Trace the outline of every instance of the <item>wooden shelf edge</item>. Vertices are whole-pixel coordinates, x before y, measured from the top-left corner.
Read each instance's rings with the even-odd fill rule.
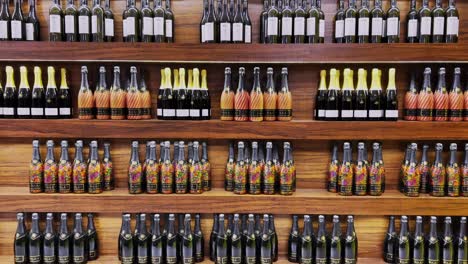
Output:
[[[388,191],[382,196],[342,196],[322,190],[312,189],[298,189],[296,193],[290,196],[272,195],[238,195],[219,189],[214,189],[199,195],[187,194],[179,195],[149,194],[129,195],[126,189],[118,189],[100,194],[30,194],[27,187],[0,187],[0,212],[86,212],[119,213],[125,212],[134,213],[140,212],[181,213],[262,213],[285,214],[311,214],[390,215],[413,215],[464,216],[468,214],[467,202],[468,198],[433,197],[426,195],[415,198],[409,198],[396,191]]]
[[[297,120],[289,122],[265,122],[259,123],[212,120],[204,121],[180,121],[146,120],[135,121],[125,120],[121,121],[111,120],[80,120],[76,119],[60,120],[0,119],[0,137],[7,138],[61,138],[146,139],[152,138],[165,139],[179,138],[188,139],[256,139],[263,140],[267,139],[288,140],[468,140],[468,122],[418,122],[400,121],[394,122],[390,121],[374,122],[339,122],[304,120]]]
[[[468,50],[468,44],[459,43],[455,44],[409,44],[405,43],[391,44],[337,44],[331,43],[311,45],[307,44],[275,44],[271,45],[259,44],[187,44],[125,43],[121,42],[107,43],[86,43],[52,42],[43,41],[39,42],[0,42],[0,61],[16,61],[91,62],[95,61],[106,62],[176,63],[240,63],[297,64],[346,63],[412,63],[431,62],[435,63],[456,62],[461,63],[468,60],[468,54],[464,51]],[[371,48],[380,51],[368,53]],[[289,52],[285,53],[286,48]]]

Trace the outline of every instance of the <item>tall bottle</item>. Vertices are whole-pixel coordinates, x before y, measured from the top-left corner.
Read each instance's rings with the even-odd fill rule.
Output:
[[[355,166],[353,166],[354,170],[354,194],[357,195],[366,195],[367,191],[368,181],[368,168],[366,163],[367,157],[365,157],[365,146],[363,142],[358,143],[358,155],[357,160]]]
[[[275,121],[276,119],[276,114],[278,106],[278,95],[275,88],[275,83],[273,73],[273,68],[268,68],[267,71],[267,83],[265,91],[263,97],[264,101],[263,105],[264,109],[264,120],[267,121]]]
[[[199,143],[200,142],[197,141],[193,142],[193,159],[191,164],[190,165],[189,182],[190,180],[190,193],[194,193],[199,194],[203,192],[202,165],[202,164],[199,158]]]
[[[315,255],[315,263],[327,263],[328,249],[329,241],[325,228],[325,218],[322,214],[319,217],[319,224],[317,236],[316,240]]]
[[[124,216],[123,214],[121,233],[120,231],[119,240],[119,250],[121,257],[121,262],[124,263],[134,263],[135,257],[135,249],[136,247],[131,230],[131,223],[130,214],[125,214]]]
[[[306,43],[319,43],[319,25],[320,13],[318,8],[317,7],[317,1],[315,0],[311,2],[311,8],[308,10],[306,30]]]
[[[435,2],[435,6],[433,9],[431,14],[433,19],[432,34],[432,43],[443,43],[444,41],[445,18],[446,14],[444,9],[442,7],[442,1],[440,0],[436,0]]]
[[[60,88],[58,92],[58,100],[59,114],[60,118],[71,118],[72,116],[72,110],[71,93],[67,83],[66,70],[65,68],[61,68],[61,83]]]
[[[338,191],[340,195],[352,195],[353,179],[353,167],[351,159],[352,159],[351,147],[349,142],[345,142],[343,146],[343,159],[340,165],[339,171],[338,174]]]
[[[136,240],[137,254],[136,258],[138,261],[138,263],[148,263],[148,262],[150,258],[149,253],[149,243],[150,235],[147,230],[146,225],[146,214],[141,214],[139,220],[138,228],[136,231]]]
[[[450,0],[448,4],[448,8],[445,10],[446,16],[446,27],[445,34],[446,32],[445,42],[448,43],[457,43],[458,41],[459,29],[459,13],[457,8],[455,4],[455,0]]]
[[[194,252],[193,257],[194,255],[194,261],[197,262],[202,262],[204,259],[204,238],[203,234],[201,230],[201,218],[200,214],[195,214],[195,223],[193,235]],[[187,227],[187,224],[184,225]],[[184,232],[187,234],[187,231]]]
[[[293,215],[293,221],[291,229],[288,240],[288,261],[296,263],[299,262],[299,256],[298,251],[300,248],[299,232],[298,221],[298,217],[297,215]]]
[[[201,76],[200,97],[200,112],[201,116],[200,119],[203,120],[209,120],[211,117],[211,102],[209,93],[207,85],[207,72],[204,68],[201,72]]]
[[[141,95],[138,89],[137,76],[137,70],[135,66],[132,66],[130,69],[131,76],[130,81],[129,88],[127,92],[126,99],[126,104],[128,109],[128,113],[127,117],[128,119],[137,120],[142,118],[140,111],[142,104],[142,100]]]
[[[18,91],[17,106],[17,112],[18,118],[30,118],[31,114],[31,92],[28,80],[27,68],[24,66],[20,66],[21,79]]]
[[[57,192],[58,183],[57,180],[58,166],[55,160],[54,153],[54,143],[52,140],[48,140],[47,143],[47,155],[44,162],[44,187],[46,193],[53,193]]]
[[[176,118],[180,120],[185,120],[189,119],[190,113],[190,102],[188,99],[188,91],[186,87],[185,80],[185,69],[183,68],[179,68],[179,88],[177,91],[177,95],[175,96],[176,100]]]
[[[126,25],[125,29],[124,36],[126,35],[126,42],[138,42],[140,39],[140,24],[139,22],[141,14],[139,10],[137,8],[135,2],[137,1],[133,0],[129,0],[129,4],[127,10],[127,15],[122,18],[126,21],[124,21],[125,26]]]
[[[433,120],[434,98],[431,87],[431,68],[425,68],[424,75],[424,79],[423,86],[418,96],[417,103],[418,114],[417,119],[419,121],[431,121]]]
[[[373,143],[373,156],[370,168],[369,169],[369,195],[377,196],[382,195],[385,189],[385,168],[383,162],[381,145],[378,143]]]
[[[28,235],[28,245],[29,263],[41,263],[42,257],[42,243],[43,235],[40,230],[39,223],[39,216],[36,212],[32,214],[32,219],[31,228]]]
[[[77,140],[75,144],[75,156],[73,164],[73,192],[76,193],[83,193],[86,191],[87,179],[87,163],[84,159],[83,154],[83,141],[79,140]]]
[[[30,165],[29,174],[29,178],[30,192],[33,193],[40,193],[44,191],[43,183],[44,185],[43,180],[44,164],[42,161],[39,148],[39,141],[37,140],[33,140],[33,153]]]
[[[431,190],[430,194],[433,196],[437,196],[440,197],[445,195],[446,175],[446,171],[442,156],[443,149],[443,145],[441,143],[437,143],[435,147],[436,154],[434,163],[432,164],[431,171],[431,178],[430,182],[431,184],[430,188]]]
[[[80,90],[78,96],[78,101],[79,119],[93,119],[94,117],[93,111],[95,105],[93,93],[90,89],[89,87],[88,76],[88,70],[86,66],[81,67],[81,74],[82,76],[81,81],[81,85]]]
[[[381,120],[384,116],[384,114],[383,95],[380,76],[380,72],[378,69],[374,68],[372,71],[372,81],[371,86],[369,92],[369,120]]]
[[[327,188],[329,192],[337,193],[337,186],[338,170],[339,166],[338,153],[338,146],[334,143],[333,147],[331,160],[329,164],[328,175],[328,179]]]
[[[44,118],[45,95],[43,85],[42,83],[41,70],[38,66],[34,67],[34,73],[35,79],[31,97],[31,117],[36,119],[40,118]],[[3,97],[0,96],[0,105],[3,106]],[[3,107],[1,107],[0,110],[0,114],[3,115]]]
[[[338,9],[335,15],[334,20],[334,43],[344,43],[345,41],[344,37],[345,21],[345,17],[344,0],[340,0],[338,3]]]
[[[344,121],[348,120],[352,120],[354,115],[354,100],[355,96],[353,80],[353,75],[352,71],[348,68],[344,70],[344,80],[342,92],[340,110],[341,108],[341,119]]]
[[[284,67],[281,72],[282,77],[281,80],[281,89],[278,93],[278,118],[276,118],[280,121],[288,121],[292,120],[292,96],[288,86],[288,69]]]
[[[60,226],[59,231],[57,235],[57,241],[58,253],[57,257],[58,263],[63,264],[68,263],[71,261],[72,251],[72,234],[69,232],[68,227],[68,220],[67,215],[66,213],[62,213],[60,217]]]
[[[465,148],[464,161],[462,166],[461,181],[462,186],[461,189],[462,196],[467,197],[468,195],[468,142],[466,145],[465,143]]]
[[[150,253],[149,253],[151,258],[150,261],[152,263],[161,263],[163,262],[164,254],[163,255],[164,249],[164,243],[160,228],[160,216],[159,214],[155,214],[153,218],[151,230],[150,249]]]
[[[113,84],[111,88],[110,95],[110,103],[111,119],[114,120],[121,120],[126,118],[126,91],[121,87],[120,80],[120,67],[116,66],[114,68],[114,75]]]
[[[169,214],[168,222],[167,227],[167,233],[165,236],[166,238],[164,244],[165,242],[165,251],[166,253],[165,258],[165,263],[172,264],[176,264],[177,262],[177,237],[175,229],[175,218],[174,214]]]
[[[414,240],[414,244],[412,247],[412,252],[410,253],[413,258],[413,263],[425,263],[426,249],[425,242],[425,238],[423,232],[423,224],[422,217],[417,215],[416,220],[416,224],[414,236],[413,235]]]
[[[218,264],[228,263],[229,256],[228,255],[228,238],[225,231],[225,227],[224,214],[220,214],[218,217],[218,231],[216,239],[216,256],[215,263]]]
[[[242,1],[238,0],[235,7],[234,14],[232,17],[232,43],[243,43],[244,41],[244,31],[243,18],[241,6],[241,2]]]
[[[78,11],[75,6],[73,0],[67,0],[67,5],[65,10],[64,11],[64,23],[65,27],[64,31],[64,40],[68,42],[73,42],[78,41],[77,28],[78,28],[77,17]]]
[[[174,25],[175,17],[173,12],[172,12],[170,0],[166,0],[165,3],[165,38],[167,43],[174,43],[175,41]]]
[[[209,4],[207,1],[207,7],[206,16],[203,22],[202,29],[202,43],[215,43],[218,38],[217,33],[215,29],[216,16],[215,15],[215,9],[214,5],[213,0],[209,0]]]
[[[202,183],[203,191],[210,191],[211,189],[211,164],[208,158],[207,142],[202,142],[202,157],[201,161],[202,179]]]
[[[110,92],[107,86],[106,79],[106,71],[105,67],[101,66],[99,70],[99,82],[97,86],[96,90],[94,94],[94,98],[96,106],[96,118],[99,119],[109,119],[110,117]]]
[[[250,104],[249,102],[250,108],[250,121],[263,121],[264,101],[263,95],[260,83],[260,68],[255,66],[254,71],[254,76],[253,87],[250,94]]]
[[[205,26],[208,14],[208,0],[203,0],[203,10],[202,17],[200,23],[200,43],[204,43],[206,42],[205,33]]]
[[[309,215],[304,215],[304,225],[303,232],[300,239],[299,261],[299,263],[313,263],[314,255],[315,239],[313,233],[312,227],[312,223]]]
[[[73,262],[76,263],[86,263],[88,259],[87,258],[86,252],[87,248],[86,242],[87,240],[87,236],[86,232],[84,232],[83,228],[82,217],[81,213],[76,213],[75,216],[73,234]]]
[[[279,42],[279,38],[280,12],[278,8],[276,6],[276,0],[272,0],[270,3],[270,6],[267,12],[267,16],[265,28],[265,39],[266,43],[271,44],[277,43]]]
[[[369,0],[362,0],[361,3],[361,7],[358,11],[357,13],[358,17],[358,33],[357,42],[360,43],[369,43],[369,39],[370,19]]]
[[[395,226],[395,218],[394,216],[390,216],[389,221],[389,223],[386,235],[384,240],[384,244],[383,257],[385,262],[388,263],[395,263],[395,251],[397,244],[397,236]]]
[[[268,16],[269,2],[268,0],[264,0],[263,3],[263,8],[261,13],[260,14],[260,43],[267,43],[267,39],[268,37],[267,33],[268,33],[267,29],[268,21]]]
[[[437,88],[435,92],[434,93],[434,120],[437,121],[447,121],[448,119],[449,105],[449,97],[446,86],[446,82],[445,78],[446,74],[445,67],[444,69],[443,67],[439,69],[439,76]]]
[[[88,6],[88,0],[80,0],[81,4],[79,8],[78,9],[78,37],[80,42],[90,42],[92,38],[91,37],[91,25],[90,18],[92,14],[92,12]]]
[[[343,247],[343,241],[341,229],[339,216],[334,214],[333,219],[333,227],[331,236],[330,241],[330,255],[329,253],[330,264],[340,264],[343,262],[341,262],[344,250]]]
[[[419,196],[420,182],[420,172],[418,171],[416,155],[417,155],[417,146],[416,142],[411,144],[411,149],[409,157],[409,162],[407,167],[405,171],[405,195],[412,197],[416,197]]]
[[[284,145],[283,164],[282,162],[281,168],[279,173],[280,175],[280,194],[285,195],[291,195],[293,192],[294,176],[294,167],[292,163],[291,154],[291,147],[289,142],[285,142]]]
[[[225,190],[228,191],[233,191],[234,189],[235,168],[236,164],[234,158],[234,145],[230,142],[229,149],[229,154],[225,170]]]
[[[281,38],[280,42],[283,44],[292,43],[293,41],[293,10],[291,9],[289,1],[284,2],[284,7],[281,14]]]
[[[215,260],[216,262],[216,241],[218,233],[219,228],[218,219],[219,219],[217,214],[213,214],[213,220],[212,229],[210,234],[209,247],[210,260],[214,262]]]
[[[27,232],[25,224],[24,214],[22,213],[18,213],[17,216],[17,227],[14,240],[14,260],[15,264],[19,264],[28,263],[28,241]]]
[[[410,3],[410,9],[407,15],[407,29],[406,42],[409,43],[415,43],[419,42],[419,35],[418,28],[419,30],[418,12],[416,9],[416,0],[412,0]]]
[[[9,66],[6,66],[5,73],[6,71],[6,80],[5,89],[3,95],[3,104],[4,102],[3,114],[4,118],[15,118],[17,114],[17,100],[18,96],[14,78],[14,72],[13,67]]]
[[[87,235],[87,242],[88,260],[93,261],[91,260],[96,260],[98,257],[98,238],[96,229],[94,223],[94,214],[90,213],[86,216],[88,216]]]
[[[348,263],[353,264],[357,263],[358,258],[357,254],[358,250],[358,240],[354,227],[354,220],[353,216],[348,216],[347,222],[347,226],[346,237],[344,243],[344,257],[345,263]]]
[[[429,0],[423,0],[422,5],[422,6],[418,12],[419,20],[419,42],[422,43],[430,43],[431,41],[432,27],[432,21],[431,10],[429,7]]]
[[[88,178],[88,192],[92,194],[102,193],[103,189],[102,184],[104,180],[103,175],[103,168],[98,155],[98,146],[97,141],[92,141],[90,145],[90,154],[87,172]]]
[[[367,82],[367,74],[365,70],[361,68],[358,71],[358,80],[355,99],[354,106],[354,113],[353,115],[355,120],[367,120],[368,118],[368,93]]]
[[[128,170],[128,183],[129,193],[134,194],[138,194],[143,192],[142,187],[142,166],[139,160],[139,145],[138,141],[133,141],[132,143],[132,147],[130,163]]]
[[[114,31],[114,15],[110,7],[110,0],[105,0],[104,15],[104,41],[107,42],[113,42],[114,40],[115,35]]]
[[[453,84],[449,95],[449,120],[452,121],[462,121],[463,119],[463,113],[464,97],[460,81],[461,71],[459,67],[456,67],[454,70]]]
[[[261,263],[265,263],[265,264],[269,263],[273,263],[273,256],[272,251],[273,247],[273,243],[270,231],[270,222],[269,217],[266,213],[263,218],[263,230],[261,234],[260,249],[260,259]]]
[[[249,93],[246,91],[244,87],[245,83],[245,68],[240,66],[239,71],[239,78],[238,87],[235,95],[234,102],[234,110],[235,108],[234,116],[234,120],[237,121],[246,121],[249,119],[250,97]]]
[[[101,6],[100,4],[100,0],[94,0],[93,7],[91,11],[91,37],[93,42],[104,42],[105,27],[104,20],[104,10]]]
[[[456,250],[457,254],[457,258],[458,264],[460,263],[467,262],[468,260],[468,239],[466,231],[467,222],[467,218],[465,217],[461,217],[460,220],[460,224],[459,233],[456,244],[457,248]]]
[[[220,109],[221,107],[221,115],[220,119],[223,120],[229,121],[234,120],[234,107],[235,95],[233,89],[232,91],[231,74],[231,68],[226,66],[225,71],[224,88],[222,93],[221,96]]]
[[[444,233],[442,241],[442,263],[453,263],[455,260],[455,254],[454,250],[455,250],[454,239],[452,231],[452,222],[451,217],[446,217],[444,223]]]
[[[149,4],[149,0],[143,0],[141,3],[141,8],[140,12],[141,16],[140,24],[141,34],[140,32],[142,42],[153,42],[154,40],[154,13],[152,9],[150,8]]]
[[[152,31],[154,35],[154,41],[157,43],[163,43],[166,41],[165,36],[165,12],[162,6],[162,1],[160,0],[156,0],[158,1],[154,1],[154,6],[153,11],[154,15],[153,22],[153,27],[154,27]]]
[[[397,6],[397,0],[391,0],[391,6],[387,12],[386,27],[387,30],[386,35],[387,43],[398,43],[400,39],[400,11],[398,7]]]
[[[273,146],[272,142],[267,142],[266,145],[266,156],[264,169],[263,174],[263,181],[262,179],[263,187],[263,193],[266,194],[274,194],[275,192],[275,186],[277,174],[280,173],[276,170],[276,166],[273,162],[273,158],[272,154]]]
[[[321,70],[320,73],[320,82],[316,97],[315,113],[314,114],[316,120],[323,120],[325,119],[325,115],[327,99],[328,91],[327,92],[326,77],[326,70]]]
[[[247,190],[246,191],[247,184],[247,180],[248,166],[245,162],[244,157],[244,142],[239,142],[238,145],[238,156],[236,162],[234,177],[234,193],[239,194],[245,194]]]
[[[345,16],[344,29],[344,39],[345,43],[356,43],[356,39],[357,17],[358,16],[356,8],[355,0],[350,0],[349,3],[348,7],[345,11],[344,16]]]
[[[62,140],[61,143],[61,155],[58,166],[58,189],[60,193],[70,193],[72,190],[72,165],[69,159],[68,150],[68,143],[66,140]]]
[[[53,0],[53,3],[49,10],[49,41],[62,41],[62,23],[63,15],[59,0]],[[5,14],[9,16],[8,12]]]
[[[6,40],[10,40],[11,36],[10,30],[11,24],[11,19],[8,6],[9,5],[9,1],[3,0],[0,4],[1,4],[0,15],[0,40],[4,41]]]
[[[252,31],[252,23],[249,15],[248,4],[248,0],[243,0],[242,5],[243,24],[244,30],[244,35],[243,40],[244,38],[244,43],[252,43],[252,37],[251,39]]]
[[[395,78],[396,72],[395,68],[390,68],[389,70],[388,85],[386,90],[385,103],[385,120],[390,121],[397,121],[398,119],[398,102],[396,84]]]
[[[159,188],[160,184],[159,175],[160,169],[156,159],[156,142],[152,141],[151,140],[149,147],[148,161],[145,161],[146,165],[145,168],[144,173],[146,177],[146,192],[149,193],[158,193]]]
[[[404,120],[410,121],[414,121],[417,120],[418,110],[417,108],[418,104],[418,91],[416,83],[416,74],[413,72],[411,75],[411,80],[407,90],[405,94],[404,101]]]
[[[271,240],[272,248],[271,246],[272,258],[272,262],[276,262],[278,259],[278,237],[274,221],[274,216],[270,214],[269,217],[269,227]]]
[[[408,223],[408,219],[407,216],[402,216],[400,221],[401,223],[400,229],[400,233],[397,239],[398,241],[397,245],[398,249],[395,249],[396,254],[395,263],[407,263],[411,261],[411,240]]]
[[[164,142],[164,149],[160,152],[165,154],[164,155],[162,159],[161,170],[161,192],[165,194],[169,194],[173,192],[174,174],[174,168],[171,160],[170,153],[170,143],[171,142],[168,141]]]
[[[140,81],[139,85],[140,91],[139,89],[141,100],[141,107],[140,111],[141,119],[151,119],[152,113],[152,108],[151,95],[149,90],[146,84],[145,77],[145,75],[143,71],[141,71],[140,76]]]
[[[255,223],[254,222],[254,218],[253,214],[249,214],[248,216],[247,225],[247,231],[245,237],[245,244],[244,263],[250,264],[254,264],[256,263],[257,255],[257,239],[255,233],[254,227]]]
[[[195,258],[194,260],[195,252],[194,253],[195,246],[194,235],[191,230],[191,219],[190,214],[186,214],[185,216],[184,223],[184,231],[183,236],[181,239],[182,244],[181,249],[181,257],[183,261],[183,263],[195,263]]]
[[[441,243],[437,229],[437,219],[435,216],[431,216],[430,223],[430,231],[429,236],[427,240],[427,261],[431,263],[440,263],[441,257]]]
[[[330,72],[330,80],[328,90],[325,117],[326,120],[338,120],[339,118],[339,110],[340,104],[341,94],[339,86],[339,80],[337,74],[337,70],[335,69],[331,69]]]
[[[457,157],[457,145],[456,143],[452,143],[449,148],[450,152],[450,158],[446,168],[447,191],[447,195],[452,197],[456,197],[460,196],[460,168]]]
[[[194,67],[193,72],[193,83],[192,90],[190,98],[190,119],[193,120],[201,120],[201,94],[199,78],[200,74],[199,73],[199,69]]]
[[[228,244],[229,248],[228,252],[230,253],[230,263],[234,264],[238,264],[242,263],[242,258],[243,254],[242,253],[243,249],[242,242],[242,236],[240,230],[240,222],[239,215],[235,213],[233,223],[233,229],[232,234],[230,240]]]
[[[430,165],[428,159],[427,153],[429,148],[429,145],[425,144],[423,146],[423,151],[422,155],[421,160],[418,166],[418,170],[420,174],[421,183],[420,184],[420,193],[428,193],[429,189],[430,171]]]

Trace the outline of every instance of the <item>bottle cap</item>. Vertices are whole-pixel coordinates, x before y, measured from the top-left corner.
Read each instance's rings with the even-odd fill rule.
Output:
[[[48,140],[46,144],[48,148],[49,147],[54,147],[54,141],[52,140]]]
[[[88,73],[88,70],[86,66],[82,66],[81,68],[81,72],[84,73]],[[49,71],[51,70],[49,69],[53,67],[50,67],[49,67],[48,70]]]

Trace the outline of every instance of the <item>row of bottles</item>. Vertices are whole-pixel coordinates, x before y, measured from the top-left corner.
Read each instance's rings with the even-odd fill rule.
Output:
[[[251,43],[252,27],[252,23],[248,11],[248,0],[236,0],[238,3],[234,3],[235,0],[217,0],[217,6],[214,5],[214,0],[203,0],[203,15],[200,24],[200,43]]]
[[[351,143],[349,142],[343,142],[343,157],[341,163],[338,159],[338,147],[335,143],[333,147],[332,156],[328,171],[328,184],[327,188],[329,192],[338,193],[338,194],[347,196],[352,195],[357,195],[361,196],[366,195],[378,196],[382,195],[385,190],[385,169],[382,152],[382,145],[376,142],[372,144],[372,149],[373,153],[371,162],[368,159],[367,148],[365,142],[359,142],[357,146],[358,151],[357,159],[353,161]]]
[[[80,5],[77,8],[74,4],[74,0],[68,0],[65,9],[62,9],[61,4],[59,0],[53,0],[49,12],[49,41],[86,42],[110,42],[114,41],[114,15],[110,8],[110,0],[105,0],[105,4],[104,9],[101,5],[101,0],[93,0],[91,8],[88,5],[88,0],[79,0]]]
[[[457,155],[457,143],[451,143],[449,147],[450,154],[448,163],[445,163],[443,157],[443,144],[439,143],[435,144],[435,158],[433,163],[431,164],[428,158],[429,145],[424,144],[422,150],[422,155],[419,163],[417,159],[418,144],[412,143],[407,146],[404,159],[402,162],[400,173],[400,179],[399,190],[408,196],[417,197],[421,193],[429,193],[430,195],[439,197],[446,196],[456,197],[461,196],[468,196],[468,144],[465,144],[464,155],[464,161],[460,165]]]
[[[466,217],[460,217],[459,222],[458,235],[454,235],[454,224],[451,217],[445,217],[444,224],[443,233],[438,233],[438,226],[437,217],[433,216],[430,217],[430,230],[428,235],[424,233],[424,226],[423,217],[417,215],[414,233],[410,233],[409,222],[409,217],[405,216],[401,216],[400,225],[400,231],[398,235],[395,225],[395,217],[390,215],[388,230],[384,241],[383,258],[386,263],[446,263],[464,263],[468,262],[468,239],[466,231],[467,226],[467,221]]]
[[[439,68],[437,88],[433,91],[431,81],[431,68],[427,67],[424,71],[424,80],[421,89],[417,88],[415,73],[411,77],[411,82],[405,95],[404,104],[404,119],[411,121],[468,121],[468,115],[468,90],[463,91],[461,84],[461,69],[458,67],[454,68],[452,85],[449,91],[446,82],[446,68]]]
[[[326,76],[326,70],[320,72],[321,77],[318,91],[316,96],[315,119],[320,120],[341,120],[345,121],[358,120],[358,121],[371,120],[375,121],[380,120],[396,121],[398,118],[398,103],[396,85],[395,81],[396,71],[394,68],[390,68],[388,74],[388,83],[386,93],[383,92],[381,80],[382,71],[376,68],[372,69],[372,80],[370,89],[368,89],[367,82],[367,71],[361,67],[358,71],[358,82],[355,90],[354,81],[354,71],[346,67],[343,73],[343,85],[340,89],[340,71],[335,69],[330,70],[329,84],[327,89]]]
[[[282,121],[288,121],[292,120],[292,96],[288,84],[288,68],[282,68],[281,73],[281,86],[279,92],[275,87],[273,68],[269,67],[267,70],[267,83],[263,92],[260,80],[260,67],[254,67],[254,75],[253,86],[249,94],[245,86],[246,73],[244,67],[239,68],[238,86],[236,91],[232,90],[231,73],[231,67],[225,67],[225,76],[224,89],[222,93],[220,102],[221,112],[221,120],[248,121],[273,121],[277,120]]]
[[[287,141],[283,145],[284,154],[282,163],[280,159],[277,146],[271,142],[267,142],[264,147],[262,143],[256,142],[251,142],[251,153],[247,142],[237,142],[237,159],[234,158],[234,145],[230,143],[229,150],[229,154],[225,171],[225,190],[233,192],[236,194],[265,194],[272,195],[276,193],[283,195],[292,195],[296,188],[296,169],[293,158],[291,145]],[[266,158],[264,155],[266,149]]]
[[[200,83],[200,73],[199,68],[189,69],[187,79],[188,83],[186,87],[186,81],[185,68],[174,69],[174,85],[172,85],[171,68],[161,69],[161,84],[158,91],[157,104],[157,115],[158,119],[169,120],[209,120],[211,117],[211,101],[207,83],[207,72],[205,69],[201,70],[201,86]]]
[[[83,140],[77,140],[75,144],[75,155],[74,160],[70,160],[68,151],[69,145],[67,140],[61,140],[61,153],[59,161],[55,159],[54,148],[54,141],[50,140],[47,141],[47,153],[46,158],[42,161],[38,140],[34,140],[32,144],[33,148],[33,152],[29,170],[29,184],[31,193],[40,193],[44,192],[49,193],[90,193],[95,194],[114,189],[113,165],[111,160],[109,143],[104,143],[104,153],[102,161],[99,157],[98,146],[97,141],[91,141],[89,147],[89,158],[85,159],[83,153]]]
[[[106,68],[102,66],[99,69],[99,79],[96,83],[96,88],[94,92],[90,89],[88,78],[88,69],[84,65],[81,70],[81,83],[80,90],[78,94],[78,118],[87,120],[96,118],[99,119],[110,119],[117,120],[128,119],[132,120],[151,119],[152,113],[151,98],[150,89],[147,87],[144,74],[140,72],[140,81],[138,81],[137,74],[137,69],[134,65],[130,67],[130,79],[126,89],[121,86],[121,77],[120,67],[114,66],[114,77],[112,86],[109,88],[106,81]]]
[[[26,218],[24,213],[17,213],[17,219],[18,224],[14,240],[14,263],[18,264],[35,263],[88,263],[86,262],[98,259],[98,237],[94,222],[94,215],[90,213],[87,216],[87,228],[84,229],[83,217],[81,213],[76,213],[74,217],[74,222],[73,229],[69,231],[68,224],[68,217],[66,213],[60,214],[60,224],[58,230],[55,229],[54,215],[47,212],[45,230],[41,232],[40,225],[40,218],[38,213],[32,213],[31,229],[28,231],[26,225]]]
[[[201,229],[201,218],[200,214],[196,214],[194,228],[192,233],[191,214],[178,214],[177,233],[176,230],[176,218],[174,214],[170,214],[164,219],[158,214],[143,214],[136,214],[136,225],[133,233],[131,226],[131,214],[126,214],[122,215],[122,224],[119,236],[118,244],[119,260],[123,263],[127,264],[138,263],[185,263],[190,264],[202,262],[204,258],[204,238]],[[147,228],[147,218],[150,218],[150,229]],[[161,224],[164,220],[165,226],[161,229]]]
[[[356,264],[358,257],[358,240],[354,226],[354,220],[353,216],[348,216],[347,221],[347,230],[345,234],[342,233],[340,222],[340,218],[337,214],[333,216],[333,226],[331,234],[327,233],[326,228],[326,220],[324,215],[318,215],[318,231],[316,236],[313,229],[312,217],[308,215],[304,215],[303,231],[300,235],[298,219],[298,215],[293,215],[293,220],[288,242],[288,261],[295,263],[322,263],[339,264],[343,263],[352,264]]]
[[[264,0],[263,10],[260,15],[260,43],[280,43],[284,44],[289,43],[324,43],[325,33],[325,14],[321,8],[321,4],[322,0],[311,0],[310,2],[306,0],[287,0],[283,1],[269,0]]]
[[[261,222],[260,215],[249,214],[240,216],[239,214],[227,215],[227,226],[225,223],[225,214],[214,214],[213,227],[210,235],[209,246],[210,260],[217,264],[230,263],[259,263],[270,264],[278,260],[278,237],[275,226],[273,215],[263,214],[263,227]]]
[[[13,12],[10,16],[9,6],[10,0],[2,0],[0,3],[0,41],[12,40],[15,41],[40,41],[40,25],[39,20],[36,13],[36,0],[29,0],[29,12],[27,16],[24,15],[22,9],[22,0],[14,0],[14,7]]]
[[[187,160],[185,153],[185,143],[181,141],[174,142],[174,147],[173,156],[171,159],[171,149],[169,141],[161,141],[160,146],[160,156],[158,160],[156,158],[156,141],[150,141],[146,143],[146,158],[142,164],[139,159],[139,145],[138,141],[132,141],[131,157],[128,172],[128,189],[130,194],[137,194],[145,192],[151,194],[158,193],[169,194],[173,193],[182,194],[188,193],[195,194],[199,194],[211,190],[211,165],[208,159],[208,152],[206,142],[200,143],[196,141],[188,143],[187,152]],[[200,159],[200,147],[202,150]]]
[[[72,114],[72,107],[70,90],[67,83],[66,68],[61,68],[61,84],[58,90],[55,79],[55,71],[54,67],[48,67],[48,81],[46,89],[44,89],[42,78],[42,71],[40,67],[34,67],[34,84],[31,91],[28,79],[28,71],[26,66],[20,66],[20,83],[18,89],[15,83],[14,72],[14,68],[10,66],[6,66],[5,70],[6,74],[6,80],[5,89],[0,85],[0,117],[9,118],[36,118],[34,119],[48,118],[52,119],[59,118],[71,118]]]

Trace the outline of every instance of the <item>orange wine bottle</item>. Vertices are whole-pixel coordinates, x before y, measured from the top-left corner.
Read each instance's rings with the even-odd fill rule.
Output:
[[[263,113],[264,105],[263,107],[264,102],[263,95],[260,83],[260,68],[255,66],[254,71],[254,77],[253,86],[252,90],[250,94],[250,121],[263,121]]]
[[[438,85],[436,90],[434,94],[434,120],[437,121],[446,121],[448,120],[449,98],[446,87],[446,72],[445,68],[440,68],[439,71],[439,76]]]
[[[232,89],[231,84],[232,86],[231,79],[231,70],[230,66],[225,68],[225,73],[224,88],[221,97],[220,107],[221,109],[221,115],[220,119],[226,121],[230,121],[234,120],[234,101],[235,95],[233,90]]]
[[[462,121],[463,119],[464,100],[464,96],[461,87],[460,77],[461,73],[460,68],[456,67],[454,71],[454,75],[452,88],[449,95],[449,120],[452,121]]]

